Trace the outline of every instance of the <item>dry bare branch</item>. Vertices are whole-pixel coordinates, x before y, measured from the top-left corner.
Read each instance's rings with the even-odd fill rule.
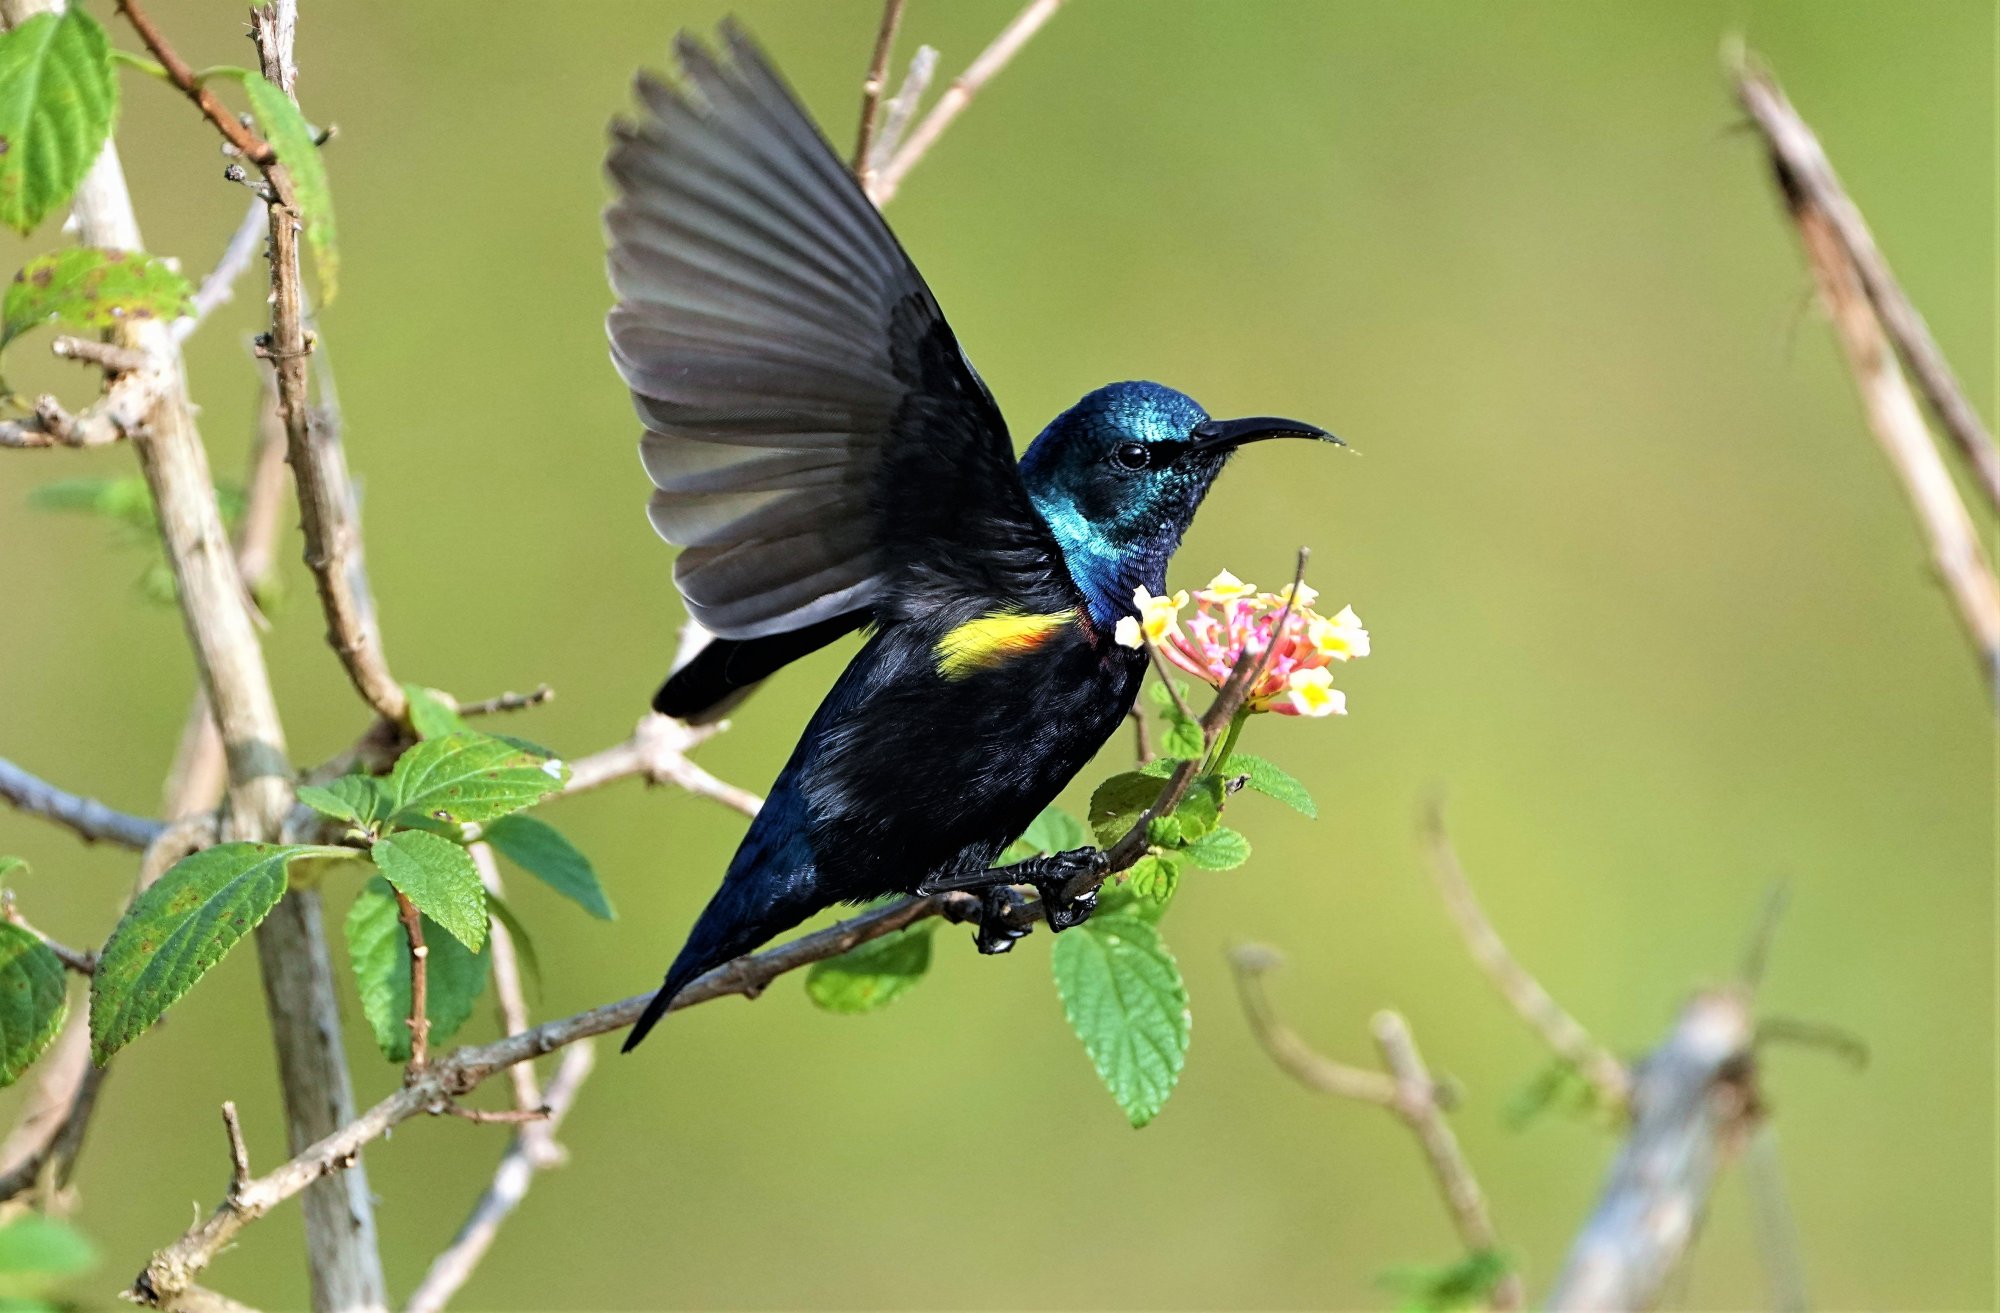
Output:
[[[906,0],[885,0],[870,63],[864,78],[856,145],[851,166],[857,180],[866,192],[870,184],[872,172],[870,165],[873,141],[877,131],[878,116],[895,39]]]
[[[1914,376],[1928,403],[1970,466],[1992,509],[2000,510],[2000,449],[1969,400],[1924,320],[1896,280],[1861,213],[1842,186],[1816,135],[1792,106],[1768,69],[1738,48],[1730,56],[1737,95],[1763,139],[1794,218],[1806,207],[1819,215],[1907,370]]]
[[[655,784],[673,784],[691,793],[712,799],[752,817],[756,815],[762,800],[754,794],[714,777],[687,757],[690,749],[724,730],[726,722],[694,726],[659,714],[650,714],[638,723],[632,736],[623,743],[571,762],[571,775],[564,791],[565,795],[584,792],[635,774]]]
[[[904,178],[985,85],[1002,69],[1058,10],[1063,0],[1031,0],[958,78],[951,84],[924,118],[915,127],[893,157],[881,169],[869,194],[878,207],[886,205],[894,196]]]
[[[1554,1053],[1591,1086],[1603,1107],[1617,1111],[1625,1107],[1630,1093],[1630,1075],[1625,1065],[1593,1038],[1514,957],[1481,908],[1445,828],[1441,803],[1433,803],[1425,813],[1424,835],[1438,889],[1473,958],[1501,996]]]
[[[68,793],[6,759],[0,757],[0,797],[16,809],[66,827],[88,842],[106,842],[141,851],[165,830],[163,822],[119,812],[96,800]]]

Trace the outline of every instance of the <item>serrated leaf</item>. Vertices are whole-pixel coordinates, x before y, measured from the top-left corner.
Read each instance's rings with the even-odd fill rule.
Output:
[[[374,777],[348,774],[337,778],[323,787],[304,785],[296,789],[299,800],[325,815],[363,825],[371,825],[385,820],[394,808],[394,800],[385,782]]]
[[[1250,847],[1246,837],[1236,830],[1226,827],[1219,827],[1192,841],[1180,850],[1180,854],[1190,863],[1199,868],[1214,871],[1232,870],[1243,865],[1250,857]]]
[[[379,1047],[392,1062],[406,1062],[411,1054],[411,1037],[407,1022],[411,1006],[409,945],[391,885],[379,878],[370,880],[349,910],[345,925],[350,960],[363,1010]],[[490,969],[490,948],[474,952],[434,921],[422,919],[426,948],[426,1013],[431,1023],[430,1040],[435,1044],[447,1041],[466,1022],[486,985]]]
[[[44,1051],[59,1030],[66,1013],[66,982],[62,963],[35,934],[10,923],[0,922],[0,1089],[12,1084]],[[5,861],[0,859],[0,876],[6,873]]]
[[[383,878],[409,898],[412,904],[471,950],[478,951],[485,941],[487,918],[486,895],[478,870],[470,855],[459,845],[424,830],[401,830],[373,844],[370,854]]]
[[[511,815],[486,826],[482,838],[507,859],[600,919],[613,920],[616,914],[589,859],[552,825],[528,815]]]
[[[243,82],[258,126],[290,176],[301,214],[306,240],[313,253],[323,301],[330,302],[337,293],[338,258],[333,204],[326,169],[314,132],[284,90],[260,76],[246,73]]]
[[[1066,1015],[1106,1086],[1135,1128],[1148,1124],[1163,1107],[1182,1070],[1191,1032],[1187,993],[1176,963],[1151,923],[1134,916],[1108,915],[1101,911],[1080,927],[1056,937],[1052,954],[1056,984]]]
[[[99,1064],[144,1032],[274,908],[287,889],[287,865],[302,857],[352,858],[351,850],[327,846],[227,843],[198,852],[173,865],[155,884],[137,896],[104,945],[91,985],[90,1020],[94,1058]]]
[[[492,919],[504,927],[512,942],[519,965],[527,977],[532,988],[539,994],[542,979],[538,953],[527,929],[505,902],[489,890],[486,896],[487,907]]]
[[[405,682],[402,687],[410,702],[409,711],[411,726],[421,739],[437,738],[455,732],[468,731],[468,726],[448,699],[438,691]]]
[[[1109,848],[1133,827],[1139,817],[1160,794],[1162,786],[1159,780],[1139,772],[1125,772],[1111,777],[1101,783],[1093,793],[1089,811],[1089,824],[1100,844]]]
[[[0,1274],[11,1276],[35,1275],[52,1278],[77,1275],[91,1268],[98,1261],[93,1246],[73,1228],[61,1220],[37,1212],[25,1212],[0,1227]]]
[[[80,4],[70,4],[61,14],[37,14],[0,36],[0,221],[26,235],[50,212],[65,203],[102,150],[116,113],[118,87],[110,67],[109,44],[104,30]]]
[[[1175,857],[1159,854],[1149,854],[1136,861],[1128,874],[1128,883],[1134,897],[1161,907],[1170,900],[1177,888],[1180,875],[1180,863]]]
[[[1217,825],[1223,798],[1221,781],[1215,776],[1204,776],[1194,781],[1171,814],[1177,822],[1184,842],[1192,842],[1213,830]]]
[[[1148,842],[1155,846],[1167,848],[1177,848],[1183,841],[1181,824],[1173,815],[1153,817],[1148,826]]]
[[[1247,787],[1286,804],[1309,818],[1317,818],[1316,804],[1303,784],[1293,776],[1265,758],[1248,754],[1232,754],[1221,766],[1218,773],[1225,777],[1245,777]]]
[[[822,1009],[839,1014],[859,1014],[879,1010],[912,988],[930,968],[933,924],[922,924],[905,928],[860,945],[846,953],[814,964],[807,973],[806,990],[810,999]]]
[[[78,326],[100,330],[131,322],[175,317],[188,308],[191,289],[185,279],[163,262],[146,253],[77,247],[35,257],[16,273],[0,303],[0,348],[31,328],[56,319]]]
[[[457,825],[489,821],[533,805],[561,788],[568,778],[568,767],[542,750],[518,741],[466,731],[423,740],[402,754],[390,778],[399,823],[438,822]]]
[[[1206,750],[1206,741],[1199,722],[1181,717],[1177,709],[1173,709],[1168,717],[1160,739],[1159,748],[1162,758],[1170,760],[1192,760],[1200,758]]]

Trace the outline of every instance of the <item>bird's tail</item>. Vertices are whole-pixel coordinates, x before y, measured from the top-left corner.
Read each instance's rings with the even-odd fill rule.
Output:
[[[774,891],[768,878],[746,878],[733,870],[702,913],[666,975],[662,987],[649,1002],[625,1040],[621,1052],[631,1052],[668,1011],[676,997],[704,974],[753,950],[771,938],[797,926],[825,904],[816,896],[814,873],[809,868],[794,875]]]

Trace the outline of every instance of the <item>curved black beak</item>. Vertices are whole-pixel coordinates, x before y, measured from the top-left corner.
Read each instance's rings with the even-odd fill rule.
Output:
[[[1189,450],[1199,453],[1225,452],[1250,442],[1281,438],[1315,439],[1346,446],[1340,438],[1317,426],[1287,418],[1258,416],[1224,420],[1210,419],[1193,426]]]

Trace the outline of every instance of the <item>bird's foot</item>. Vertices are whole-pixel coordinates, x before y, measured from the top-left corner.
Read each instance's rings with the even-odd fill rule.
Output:
[[[1067,886],[1077,877],[1097,874],[1105,868],[1108,860],[1102,848],[1086,847],[1061,852],[1037,859],[1037,869],[1029,874],[1028,882],[1036,889],[1042,901],[1047,922],[1052,932],[1059,932],[1077,926],[1088,920],[1097,905],[1098,891],[1093,888],[1073,898],[1066,896]]]
[[[981,899],[981,914],[978,928],[975,933],[975,944],[982,955],[1009,953],[1017,941],[1030,932],[1026,925],[1014,925],[1013,916],[1027,901],[1013,885],[995,885],[985,890]]]

